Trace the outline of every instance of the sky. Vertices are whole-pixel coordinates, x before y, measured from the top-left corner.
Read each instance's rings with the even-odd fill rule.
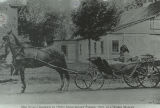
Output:
[[[23,4],[25,5],[27,2],[27,0],[0,0],[0,3],[4,3],[7,2],[11,3],[19,1],[18,2],[18,3]]]
[[[0,3],[7,1],[8,0],[0,0]]]

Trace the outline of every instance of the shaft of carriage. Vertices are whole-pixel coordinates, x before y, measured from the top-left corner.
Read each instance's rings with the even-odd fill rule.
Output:
[[[34,58],[35,60],[40,62],[46,65],[49,65],[47,66],[57,69],[55,68],[60,69],[67,71],[69,71],[69,73],[75,75],[74,82],[77,87],[81,89],[89,89],[93,82],[93,78],[90,72],[86,71],[80,71],[67,68],[65,68],[54,65],[51,64],[37,58]],[[27,59],[34,59],[32,58],[24,58]]]

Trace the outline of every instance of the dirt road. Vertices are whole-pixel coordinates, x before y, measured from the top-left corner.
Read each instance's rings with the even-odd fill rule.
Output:
[[[26,74],[26,78],[27,86],[26,93],[22,94],[19,93],[21,88],[21,85],[19,81],[5,82],[1,83],[10,77],[9,74],[8,69],[5,73],[4,69],[0,74],[1,74],[0,79],[0,104],[126,104],[139,104],[156,103],[160,103],[160,88],[155,88],[149,89],[145,88],[133,89],[129,88],[126,84],[119,81],[114,82],[111,84],[106,83],[102,89],[103,90],[95,91],[85,91],[78,89],[72,81],[68,92],[59,92],[55,91],[58,89],[60,83],[58,74],[52,70],[42,67],[44,68],[36,69],[29,69],[25,72]]]
[[[99,104],[132,104],[139,103],[137,104],[156,103],[160,103],[160,88],[147,89],[145,88],[136,89],[124,88],[108,88],[104,87],[102,90],[96,91],[83,91],[76,88],[74,84],[70,84],[70,90],[67,92],[57,92],[56,89],[57,89],[59,85],[57,84],[33,84],[27,85],[26,93],[22,94],[19,93],[20,89],[20,84],[15,84],[9,85],[11,84],[7,84],[3,85],[0,85],[1,86],[0,93],[0,104],[72,104]]]

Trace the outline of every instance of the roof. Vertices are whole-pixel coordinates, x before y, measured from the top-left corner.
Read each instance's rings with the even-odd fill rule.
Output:
[[[160,1],[158,1],[154,3],[149,5],[148,7],[142,7],[137,9],[133,9],[129,11],[126,11],[123,13],[121,15],[120,21],[117,27],[116,26],[116,30],[122,29],[132,25],[135,24],[142,22],[155,17],[159,15],[160,13]]]
[[[123,12],[120,17],[120,21],[118,25],[117,26],[114,31],[117,31],[128,27],[142,22],[148,20],[152,18],[154,18],[160,14],[160,1],[156,1],[158,2],[153,3],[146,7],[142,7],[135,9],[131,9],[133,10]],[[73,39],[79,40],[77,39],[83,39],[83,38],[79,36],[79,37]]]

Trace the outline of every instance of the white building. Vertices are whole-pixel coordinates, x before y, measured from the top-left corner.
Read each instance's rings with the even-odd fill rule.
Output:
[[[145,54],[152,54],[159,58],[160,58],[160,7],[160,1],[157,2],[149,5],[149,6],[131,10],[132,11],[127,11],[122,14],[120,22],[115,31],[111,33],[106,34],[108,35],[101,36],[101,39],[98,41],[91,41],[91,56],[99,56],[105,58],[109,60],[114,58],[119,57],[120,50],[120,46],[124,44],[128,47],[132,56],[137,56]],[[88,40],[86,39],[80,38],[78,39],[64,42],[62,41],[60,42],[62,51],[64,51],[69,62],[87,62],[89,50],[88,49]]]
[[[4,0],[0,2],[0,35],[3,36],[10,30],[12,29],[15,34],[18,34],[18,17],[17,8],[20,6],[22,6],[26,4],[26,0]]]

